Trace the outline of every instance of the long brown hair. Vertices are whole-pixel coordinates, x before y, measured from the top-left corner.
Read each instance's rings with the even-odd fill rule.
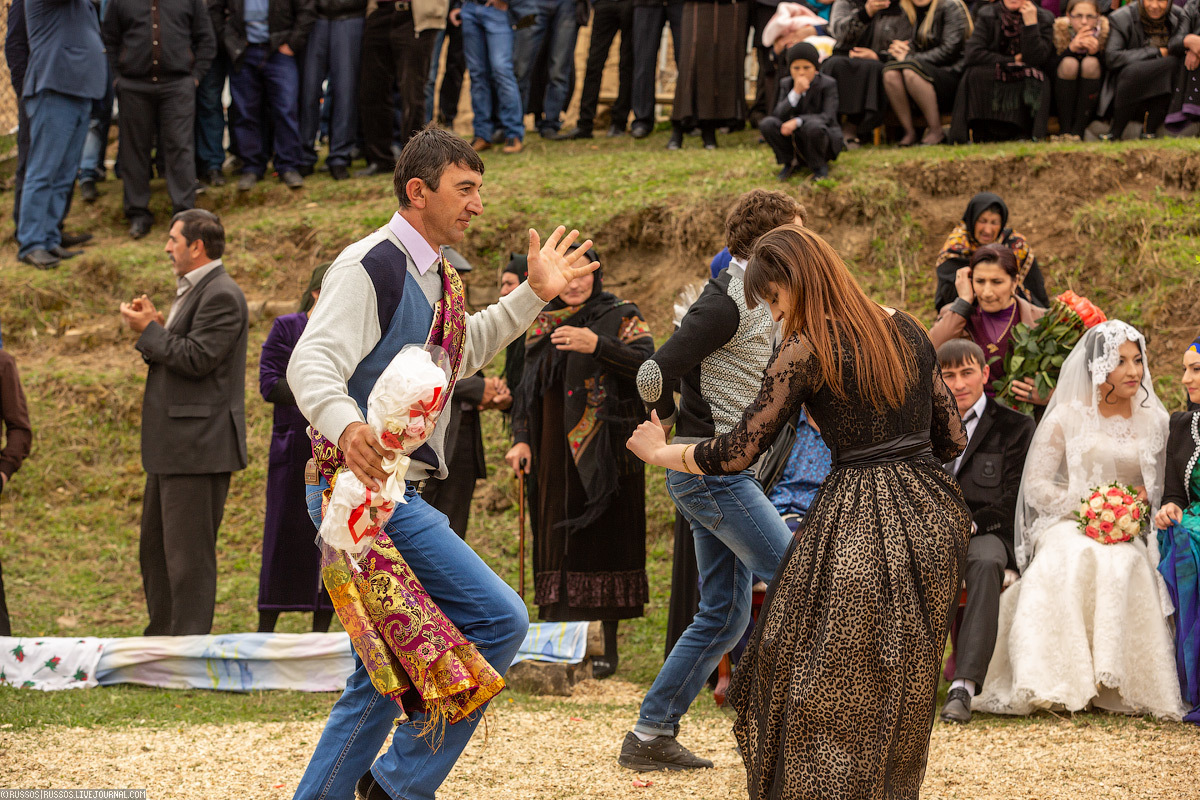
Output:
[[[802,335],[807,339],[820,365],[822,379],[840,400],[849,400],[843,381],[841,353],[848,345],[857,364],[856,382],[859,395],[867,399],[876,410],[902,406],[916,370],[916,358],[912,346],[903,338],[887,312],[866,295],[835,250],[820,236],[801,226],[788,223],[758,238],[744,278],[747,305],[752,308],[772,295],[771,284],[785,288],[796,305],[785,324],[785,336]]]

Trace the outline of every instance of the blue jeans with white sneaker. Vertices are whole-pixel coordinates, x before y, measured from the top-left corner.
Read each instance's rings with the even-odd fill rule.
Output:
[[[778,511],[768,501],[760,484],[750,470],[727,476],[707,476],[667,470],[667,492],[692,527],[701,584],[699,610],[690,626],[678,640],[642,703],[634,732],[648,736],[677,736],[681,719],[725,654],[740,640],[751,618],[752,585],[754,575],[773,576],[792,538]]]
[[[409,800],[432,800],[482,719],[483,709],[457,724],[446,726],[443,741],[437,750],[419,736],[423,714],[397,727],[388,751],[375,759],[400,712],[394,701],[377,693],[356,654],[354,670],[333,710],[295,794],[296,800],[343,800],[354,797],[356,781],[370,769],[375,779],[391,797]],[[407,503],[398,505],[385,530],[436,604],[499,673],[506,673],[528,630],[528,613],[523,601],[450,527],[445,515],[429,506],[410,483],[405,496]],[[327,485],[323,478],[319,485],[307,487],[308,509],[315,526],[321,522],[321,493]]]

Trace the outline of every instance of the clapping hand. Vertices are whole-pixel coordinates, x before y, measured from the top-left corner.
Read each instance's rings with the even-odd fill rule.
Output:
[[[586,241],[576,249],[568,253],[569,248],[580,235],[575,229],[564,235],[565,228],[559,225],[542,246],[538,233],[532,227],[529,232],[528,273],[528,283],[538,297],[547,303],[558,296],[572,280],[592,272],[599,267],[599,263],[585,261],[592,244],[591,240]]]
[[[147,295],[143,294],[127,303],[120,303],[119,310],[123,320],[132,331],[141,334],[151,322],[156,322],[161,325],[165,325],[165,320],[163,314],[157,310]]]

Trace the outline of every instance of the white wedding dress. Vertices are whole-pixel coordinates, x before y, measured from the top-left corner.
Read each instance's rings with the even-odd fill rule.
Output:
[[[1131,418],[1100,416],[1097,407],[1099,387],[1116,364],[1115,352],[1125,340],[1142,342],[1140,333],[1123,323],[1110,321],[1090,330],[1062,366],[1058,389],[1030,447],[1018,503],[1018,559],[1024,571],[1021,579],[1001,595],[997,642],[982,690],[971,705],[978,711],[1025,715],[1039,709],[1077,711],[1092,707],[1179,720],[1183,713],[1168,617],[1173,609],[1156,568],[1158,556],[1154,530],[1128,543],[1104,545],[1083,535],[1073,514],[1089,490],[1116,481],[1136,487],[1145,486],[1155,508],[1161,496],[1167,415],[1152,391],[1148,368]]]

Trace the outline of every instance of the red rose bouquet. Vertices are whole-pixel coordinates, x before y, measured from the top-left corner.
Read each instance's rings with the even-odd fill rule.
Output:
[[[1116,483],[1094,489],[1082,502],[1076,514],[1082,533],[1102,544],[1113,544],[1130,541],[1140,534],[1149,513],[1147,505],[1137,498],[1137,492],[1131,487]]]
[[[1039,397],[1047,397],[1056,386],[1059,369],[1072,349],[1086,330],[1106,320],[1105,314],[1089,300],[1068,290],[1053,300],[1050,310],[1032,326],[1021,323],[1012,330],[1012,346],[1004,361],[1005,376],[995,384],[997,396],[1024,413],[1032,413],[1033,404],[1017,400],[1012,394],[1012,385],[1015,380],[1029,380],[1033,382]]]

